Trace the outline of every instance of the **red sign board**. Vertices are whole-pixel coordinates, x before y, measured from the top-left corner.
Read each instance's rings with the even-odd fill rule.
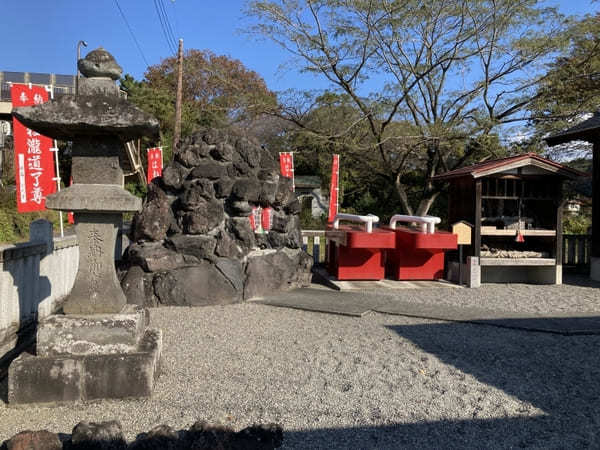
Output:
[[[334,153],[332,163],[332,168],[330,188],[329,213],[328,222],[332,223],[338,211],[338,205],[339,183],[339,155]]]
[[[147,149],[147,158],[148,162],[147,175],[147,179],[148,185],[154,178],[162,176],[163,161],[162,152],[162,147],[152,148]]]
[[[291,152],[279,152],[280,160],[280,171],[282,176],[292,179],[292,190],[295,191],[294,180],[294,174],[293,153]]]
[[[56,191],[56,183],[53,152],[51,151],[53,140],[37,133],[26,127],[15,118],[13,119],[14,146],[17,207],[18,213],[44,210],[46,197]],[[48,93],[44,87],[13,84],[11,90],[12,108],[41,104],[48,101]]]

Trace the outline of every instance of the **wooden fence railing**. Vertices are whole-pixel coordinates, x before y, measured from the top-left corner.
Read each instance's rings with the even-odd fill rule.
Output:
[[[578,268],[582,268],[589,265],[590,263],[591,235],[583,235],[565,234],[563,237],[563,266],[573,266]]]
[[[565,234],[563,237],[563,266],[575,267],[580,269],[589,266],[590,260],[591,235],[583,235]],[[324,262],[326,249],[325,244],[325,232],[322,230],[302,230],[302,235],[303,243],[302,248],[313,257],[315,264]]]

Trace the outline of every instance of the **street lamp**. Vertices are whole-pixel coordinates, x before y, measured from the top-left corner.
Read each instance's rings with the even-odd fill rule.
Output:
[[[78,66],[78,62],[81,58],[81,46],[87,47],[87,42],[82,40],[80,40],[77,45],[77,59],[76,63],[77,67],[76,84],[76,95],[78,95],[79,80],[80,76],[80,72]]]

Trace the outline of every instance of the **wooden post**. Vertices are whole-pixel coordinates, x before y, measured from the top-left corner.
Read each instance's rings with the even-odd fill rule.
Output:
[[[176,98],[175,121],[173,140],[173,145],[172,150],[174,155],[177,151],[181,133],[182,100],[183,68],[183,39],[179,39],[179,43],[178,56],[177,60],[178,62],[178,70],[177,87]]]
[[[562,228],[564,203],[562,186],[562,182],[559,182],[558,187],[558,198],[556,203],[557,207],[556,220],[556,240],[555,251],[556,265],[562,265],[563,261],[563,242],[562,244],[563,236],[563,226]]]
[[[482,183],[480,178],[475,181],[475,219],[474,223],[473,256],[479,258],[481,249],[481,235],[482,213]]]
[[[600,258],[600,140],[593,141],[593,167],[592,190],[592,230],[591,257]]]

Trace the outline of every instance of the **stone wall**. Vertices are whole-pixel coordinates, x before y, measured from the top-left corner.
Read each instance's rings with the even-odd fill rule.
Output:
[[[280,177],[278,163],[270,153],[242,135],[213,129],[200,131],[184,141],[174,159],[164,170],[162,178],[155,179],[151,184],[141,213],[137,214],[132,225],[133,243],[128,249],[125,260],[129,267],[122,283],[129,302],[150,307],[158,305],[192,305],[197,306],[232,303],[274,292],[305,285],[309,282],[312,260],[301,248],[302,242],[299,217],[300,204],[292,190],[291,179]],[[253,208],[272,209],[272,226],[268,233],[254,233],[250,218]]]
[[[71,290],[77,270],[79,252],[75,236],[52,239],[52,224],[42,219],[32,223],[30,227],[30,241],[22,244],[0,246],[0,263],[2,267],[0,274],[0,363],[17,346],[24,344],[38,320],[42,319],[55,312],[60,306],[61,302]]]

